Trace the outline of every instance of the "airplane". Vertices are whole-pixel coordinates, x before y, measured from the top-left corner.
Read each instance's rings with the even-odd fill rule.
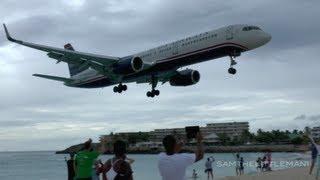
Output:
[[[120,93],[127,90],[125,83],[149,83],[152,89],[146,93],[147,97],[154,97],[159,95],[160,91],[156,89],[158,82],[164,83],[169,82],[171,86],[189,86],[198,83],[200,79],[200,74],[197,70],[187,69],[181,70],[181,68],[189,65],[223,57],[230,56],[230,65],[228,72],[233,75],[237,72],[234,67],[237,63],[235,58],[241,55],[241,53],[263,46],[271,40],[271,35],[261,29],[257,26],[243,24],[231,25],[189,37],[145,51],[124,57],[117,57],[93,54],[76,51],[69,42],[62,48],[57,48],[18,40],[11,37],[5,24],[3,24],[7,39],[15,43],[46,52],[49,58],[57,60],[57,63],[64,62],[68,64],[70,77],[62,77],[40,74],[32,74],[34,76],[51,80],[64,82],[64,86],[82,88],[99,88],[114,85],[113,92]]]

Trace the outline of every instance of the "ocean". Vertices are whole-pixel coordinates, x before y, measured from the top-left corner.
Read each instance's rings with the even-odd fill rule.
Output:
[[[0,180],[60,180],[67,179],[67,173],[65,159],[66,155],[57,155],[53,152],[0,152]],[[234,160],[234,155],[230,153],[218,153],[216,154],[206,154],[204,159],[196,163],[187,169],[187,177],[191,178],[192,171],[195,169],[199,176],[198,180],[207,179],[204,170],[205,158],[212,156],[216,159],[213,165],[214,170],[215,179],[227,176],[231,176],[235,175]],[[132,167],[134,174],[134,179],[139,180],[160,180],[161,178],[158,171],[157,164],[157,155],[128,155],[128,157],[133,158],[135,161]],[[282,169],[294,167],[307,166],[310,155],[302,153],[273,153],[272,156],[274,162],[273,169]],[[262,157],[263,153],[241,153],[241,156],[244,157],[245,165],[245,174],[252,174],[257,172],[254,163],[257,157]],[[111,157],[109,154],[98,157],[104,161]]]

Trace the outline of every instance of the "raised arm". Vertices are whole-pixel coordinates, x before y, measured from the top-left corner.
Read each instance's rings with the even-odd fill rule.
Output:
[[[197,139],[197,148],[195,152],[196,158],[195,162],[199,161],[199,160],[203,159],[204,155],[204,151],[203,142],[202,143],[203,139],[203,138],[200,132],[197,134],[196,141]]]
[[[310,141],[313,145],[317,145],[316,144],[312,136],[312,135],[309,134],[308,136]]]
[[[104,154],[106,151],[107,150],[105,146],[107,141],[106,140],[102,140],[100,143],[100,146],[98,151],[100,154]]]

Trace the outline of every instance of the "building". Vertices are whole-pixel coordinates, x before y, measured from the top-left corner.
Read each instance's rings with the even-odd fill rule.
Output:
[[[100,138],[100,142],[107,142],[107,144],[114,144],[112,143],[116,140],[123,140],[128,142],[129,144],[134,143],[145,141],[147,141],[149,136],[149,132],[120,132],[118,133],[111,133],[108,135],[101,135]]]
[[[320,127],[314,127],[313,129],[312,127],[311,133],[314,138],[319,140],[320,138]]]
[[[137,144],[131,146],[131,147],[140,148],[144,148],[155,149],[160,148],[162,147],[162,143],[160,142],[140,142],[136,143]]]
[[[239,136],[245,131],[249,131],[249,123],[247,122],[232,122],[228,123],[212,123],[208,124],[204,127],[200,127],[201,132],[204,137],[208,136],[213,133],[217,135],[221,134],[225,134],[231,138],[233,138],[237,136]],[[186,135],[185,128],[172,128],[170,129],[156,129],[153,131],[149,132],[150,137],[150,141],[157,142],[161,142],[163,138],[167,135],[174,135],[179,138],[185,140]]]
[[[206,132],[210,133],[213,132],[217,134],[225,134],[231,138],[235,138],[233,137],[239,136],[245,131],[249,131],[249,123],[247,122],[230,122],[226,123],[213,123],[207,124],[207,126],[203,128],[202,127],[202,132]]]
[[[149,144],[153,142],[158,143],[162,142],[163,138],[167,135],[173,135],[182,140],[186,142],[186,136],[185,127],[181,128],[157,129],[150,132],[123,132],[100,136],[100,141],[111,143],[115,140],[120,139],[127,141],[130,144],[135,144],[141,142],[148,142]],[[227,123],[211,123],[199,128],[204,138],[205,142],[212,143],[212,144],[219,143],[219,134],[224,134],[228,136],[232,139],[233,138],[241,135],[245,131],[249,131],[249,122],[231,122]],[[146,144],[141,143],[141,146],[145,146]],[[110,144],[107,146],[111,146]]]

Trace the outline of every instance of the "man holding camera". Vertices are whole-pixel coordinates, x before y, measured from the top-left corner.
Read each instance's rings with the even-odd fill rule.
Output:
[[[159,154],[159,156],[158,167],[163,180],[186,180],[186,168],[196,162],[202,159],[204,155],[204,151],[203,144],[202,142],[203,138],[200,132],[197,132],[195,139],[196,139],[197,143],[197,147],[194,153],[178,153],[181,151],[182,147],[182,143],[177,142],[176,138],[172,135],[167,135],[163,140],[163,145],[164,147],[166,152],[163,152]]]

